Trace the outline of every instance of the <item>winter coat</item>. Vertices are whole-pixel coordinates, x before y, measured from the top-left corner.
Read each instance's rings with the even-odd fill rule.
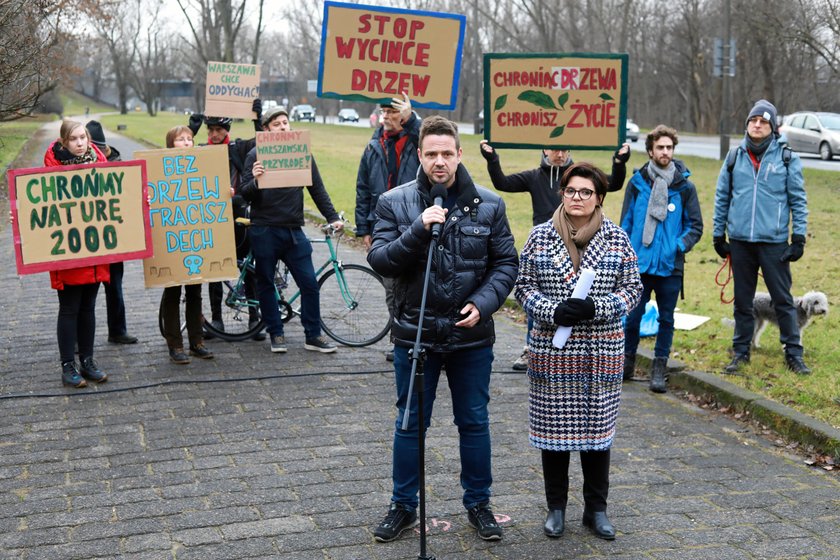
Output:
[[[497,190],[505,192],[529,192],[532,200],[533,220],[533,225],[541,224],[551,219],[552,215],[562,201],[562,195],[559,191],[560,180],[563,174],[573,163],[571,158],[567,165],[562,167],[552,165],[543,152],[539,167],[510,175],[505,175],[501,168],[498,152],[494,151],[488,155],[483,154],[487,160],[487,169],[493,185]],[[622,188],[626,175],[626,167],[624,163],[617,163],[613,158],[612,174],[609,178],[608,192],[618,191]]]
[[[66,285],[80,285],[97,283],[110,281],[110,264],[99,264],[97,265],[51,271],[49,272],[52,289],[63,290]],[[44,165],[48,167],[58,167],[62,165],[61,161],[56,157],[55,148],[60,145],[60,141],[56,140],[50,145],[45,154],[44,159]],[[97,158],[96,162],[107,162],[105,155],[93,143],[89,144],[96,154]]]
[[[674,160],[676,170],[672,184],[668,188],[668,212],[665,220],[657,225],[652,243],[646,247],[642,241],[648,206],[653,183],[648,174],[649,162],[633,175],[627,187],[621,215],[621,226],[627,233],[638,258],[640,273],[664,277],[673,275],[682,276],[684,268],[684,257],[701,238],[703,230],[703,221],[696,189],[693,183],[688,179],[690,172],[681,161]]]
[[[464,166],[459,166],[456,174],[457,201],[448,214],[434,249],[421,341],[423,346],[437,352],[446,352],[492,345],[496,339],[492,314],[499,309],[512,288],[516,275],[518,259],[513,237],[506,217],[504,201],[497,194],[475,185]],[[374,228],[372,246],[367,257],[372,268],[383,276],[394,278],[394,298],[395,316],[391,332],[396,344],[405,347],[413,346],[416,335],[428,251],[432,240],[431,232],[423,227],[421,213],[432,204],[429,181],[421,167],[417,180],[395,188],[380,196],[376,211],[378,219]],[[462,307],[472,302],[480,312],[480,322],[471,328],[456,327]]]
[[[371,234],[376,220],[375,211],[379,197],[388,190],[388,171],[385,152],[381,140],[385,130],[379,126],[369,142],[362,157],[357,175],[355,215],[356,233],[358,237]],[[395,184],[397,186],[416,179],[419,162],[417,151],[421,121],[413,112],[411,116],[406,122],[403,127],[407,134],[407,138],[400,155],[399,168]]]
[[[614,436],[621,391],[624,354],[624,337],[622,320],[639,302],[642,290],[635,253],[625,232],[605,217],[602,226],[589,243],[581,256],[580,268],[594,269],[596,277],[589,294],[595,305],[595,317],[573,327],[569,339],[561,350],[551,344],[556,328],[554,314],[558,305],[570,297],[579,275],[560,236],[550,222],[535,226],[522,250],[519,273],[515,287],[515,297],[535,323],[530,333],[528,374],[530,383],[529,396],[530,442],[537,448],[559,451],[603,450],[610,447]]]
[[[746,138],[740,143],[731,176],[725,160],[720,172],[716,188],[713,236],[721,237],[728,233],[730,239],[749,242],[782,243],[788,240],[792,221],[792,234],[806,236],[808,210],[801,161],[797,154],[793,153],[787,166],[783,159],[783,144],[786,140],[782,137],[773,139],[761,159],[758,171],[754,168],[747,150]]]
[[[256,157],[256,147],[248,152],[242,174],[240,186],[240,192],[245,200],[251,204],[250,218],[253,225],[275,227],[300,228],[304,225],[304,202],[303,187],[295,187],[260,189],[255,181],[252,170]],[[322,215],[331,223],[340,220],[333,206],[313,156],[311,169],[312,173],[312,185],[306,187]]]

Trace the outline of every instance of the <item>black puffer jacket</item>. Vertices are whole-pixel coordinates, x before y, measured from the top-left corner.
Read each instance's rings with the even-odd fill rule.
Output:
[[[492,314],[498,310],[511,290],[518,271],[518,256],[501,197],[491,191],[475,185],[464,167],[459,166],[455,183],[451,188],[458,188],[457,204],[449,213],[434,251],[422,338],[423,346],[437,352],[447,352],[490,345],[496,341]],[[396,312],[392,332],[396,345],[412,347],[416,335],[427,254],[431,240],[431,232],[425,229],[420,216],[432,203],[428,178],[420,168],[418,179],[389,191],[380,197],[376,211],[378,219],[374,229],[372,247],[368,254],[368,262],[379,274],[396,279],[394,290]],[[480,312],[480,322],[472,328],[455,327],[460,311],[468,303],[473,303]]]

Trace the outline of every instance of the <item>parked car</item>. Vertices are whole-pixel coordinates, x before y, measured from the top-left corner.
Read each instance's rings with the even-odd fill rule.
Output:
[[[633,142],[637,142],[640,136],[640,131],[639,127],[633,120],[628,118],[626,121],[626,139]]]
[[[478,114],[474,122],[474,134],[480,135],[484,133],[484,113],[482,109]]]
[[[354,109],[350,108],[342,108],[338,113],[338,123],[347,122],[359,122],[359,116],[358,112]]]
[[[786,136],[789,146],[796,152],[817,154],[824,160],[831,160],[833,156],[840,153],[840,114],[823,112],[796,112],[785,117],[780,131]]]
[[[316,111],[314,107],[310,105],[306,104],[302,104],[293,107],[289,117],[294,121],[309,120],[307,121],[315,122]]]

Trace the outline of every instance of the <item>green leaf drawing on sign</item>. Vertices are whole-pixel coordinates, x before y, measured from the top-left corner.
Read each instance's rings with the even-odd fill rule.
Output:
[[[565,125],[564,126],[560,126],[555,128],[550,134],[550,138],[555,138],[560,136],[564,133]]]
[[[519,94],[518,99],[538,106],[547,109],[556,109],[552,98],[546,94],[538,91],[530,90],[526,90]]]
[[[507,94],[501,96],[496,100],[495,104],[494,111],[497,111],[501,109],[505,106],[507,99]]]
[[[606,93],[602,93],[599,97],[603,100],[607,101],[608,100],[613,100],[613,97]]]
[[[569,97],[569,93],[567,92],[565,93],[564,93],[558,97],[558,105],[561,110],[564,110],[566,102],[567,102]]]

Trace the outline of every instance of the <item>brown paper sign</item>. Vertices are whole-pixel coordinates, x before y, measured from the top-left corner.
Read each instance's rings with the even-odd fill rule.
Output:
[[[259,189],[308,186],[312,185],[310,133],[307,129],[281,132],[256,132],[256,148],[257,160],[261,162],[265,170],[264,174],[258,181]]]
[[[8,179],[18,274],[26,274],[116,262],[147,257],[153,254],[146,193],[146,169],[142,160],[67,166],[9,170]]]
[[[625,141],[628,54],[573,53],[569,54],[497,54],[489,53],[484,55],[484,96],[485,136],[495,147],[577,149],[615,149]]]
[[[253,119],[257,117],[251,109],[254,99],[260,97],[260,69],[258,65],[215,62],[210,61],[207,66],[205,106],[204,114],[208,116]]]
[[[151,201],[150,213],[154,256],[144,260],[145,287],[193,284],[237,278],[239,272],[236,262],[233,216],[231,205],[228,153],[226,146],[218,145],[193,148],[156,150],[135,152],[135,156],[146,160]]]
[[[318,88],[318,96],[361,101],[386,102],[406,91],[414,106],[441,109],[455,109],[466,19],[463,15],[370,6],[328,1],[324,5]]]

